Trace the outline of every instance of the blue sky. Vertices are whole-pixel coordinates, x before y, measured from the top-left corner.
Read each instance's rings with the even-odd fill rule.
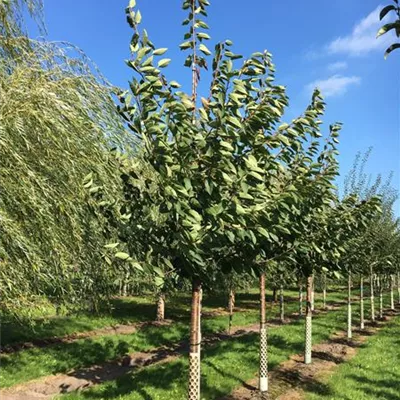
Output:
[[[345,174],[350,168],[357,151],[365,151],[370,146],[374,147],[367,170],[373,174],[395,172],[394,183],[399,188],[400,152],[399,118],[400,114],[399,82],[400,51],[395,52],[385,61],[382,56],[390,38],[375,39],[376,32],[379,27],[378,10],[390,0],[381,3],[376,0],[338,0],[332,1],[310,0],[305,1],[253,0],[245,2],[237,0],[211,0],[208,22],[211,28],[212,43],[229,38],[235,43],[234,52],[249,56],[253,52],[268,49],[273,55],[277,70],[277,83],[287,86],[291,104],[286,116],[287,122],[302,112],[306,106],[313,86],[319,86],[326,98],[327,108],[325,130],[333,121],[343,122],[340,149],[341,174]],[[45,12],[49,39],[70,41],[84,50],[100,68],[104,75],[114,84],[126,88],[131,72],[124,62],[129,56],[129,43],[131,32],[125,21],[124,9],[128,0],[72,0],[61,2],[57,0],[45,0]],[[185,30],[180,24],[186,15],[181,9],[181,0],[136,0],[143,16],[143,23],[156,47],[169,47],[168,57],[173,59],[166,75],[186,85],[190,83],[189,71],[182,66],[184,55],[178,48]]]

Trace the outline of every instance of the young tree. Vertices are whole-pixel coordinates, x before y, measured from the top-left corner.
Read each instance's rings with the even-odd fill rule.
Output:
[[[264,130],[272,128],[272,118],[279,118],[286,100],[284,88],[271,83],[273,68],[269,53],[256,53],[238,69],[234,69],[234,60],[241,58],[230,51],[231,42],[227,41],[216,45],[212,68],[212,79],[209,98],[203,98],[200,107],[197,100],[200,69],[208,66],[205,56],[212,54],[203,41],[208,40],[207,25],[200,17],[206,14],[207,0],[184,1],[183,8],[189,12],[189,18],[183,22],[190,27],[180,48],[191,51],[185,62],[192,72],[192,93],[188,95],[177,89],[179,85],[176,81],[168,82],[160,70],[168,65],[169,59],[164,58],[155,63],[155,58],[167,52],[164,48],[155,48],[145,31],[139,32],[140,11],[134,10],[135,2],[131,0],[127,19],[134,31],[131,43],[133,58],[127,63],[137,74],[131,83],[131,93],[120,94],[123,105],[121,112],[131,129],[144,143],[146,161],[152,166],[159,190],[159,197],[153,201],[165,216],[165,226],[169,233],[164,248],[177,271],[192,280],[192,305],[189,398],[199,398],[200,345],[199,318],[201,284],[209,276],[209,267],[216,267],[221,254],[229,255],[235,252],[236,243],[257,243],[256,232],[262,228],[257,215],[264,212],[265,205],[279,195],[281,183],[276,178],[279,168],[274,149],[288,145],[287,135],[279,131],[274,135],[266,136]]]

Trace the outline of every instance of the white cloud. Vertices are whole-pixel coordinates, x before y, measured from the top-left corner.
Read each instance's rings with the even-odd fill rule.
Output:
[[[344,54],[352,56],[359,56],[364,55],[376,50],[384,51],[393,41],[393,37],[389,34],[384,35],[377,39],[376,38],[377,31],[385,22],[388,17],[387,17],[382,21],[379,20],[379,14],[383,6],[379,5],[377,8],[355,25],[351,34],[339,37],[330,42],[327,46],[328,53],[333,54]]]
[[[337,71],[346,69],[348,66],[347,62],[343,61],[337,61],[339,62],[332,63],[327,66],[327,69],[331,72],[337,72]]]
[[[354,85],[360,84],[361,78],[357,76],[349,76],[333,75],[327,79],[321,80],[317,80],[311,83],[306,86],[307,91],[311,92],[318,87],[324,97],[329,97],[338,96],[343,94],[347,92],[349,86]]]

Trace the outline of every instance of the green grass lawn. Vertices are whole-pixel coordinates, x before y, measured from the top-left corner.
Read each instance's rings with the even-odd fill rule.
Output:
[[[1,386],[6,387],[44,376],[102,363],[133,352],[150,350],[160,346],[187,340],[190,302],[188,296],[180,296],[170,300],[167,304],[167,317],[173,314],[176,319],[171,325],[158,327],[144,326],[132,335],[107,335],[78,340],[72,343],[63,343],[41,348],[34,348],[2,355],[0,360],[2,367],[0,373]],[[259,335],[254,334],[210,346],[203,353],[203,376],[202,391],[204,398],[211,399],[227,393],[252,377],[257,372],[258,358],[257,344]],[[176,399],[185,398],[187,361],[185,356],[170,363],[141,369],[115,381],[104,384],[86,392],[72,395],[73,399],[117,398],[142,399],[143,390],[153,399],[169,397]],[[295,321],[288,325],[273,327],[270,331],[270,364],[273,368],[292,354],[302,352],[304,339],[303,321]],[[313,330],[314,343],[327,339],[333,332],[345,329],[346,314],[344,309],[340,312],[332,312],[315,318]],[[250,309],[246,312],[235,312],[233,323],[237,326],[249,325],[258,321],[258,311],[256,307],[259,293],[255,290],[248,293],[238,293],[236,306]],[[135,299],[118,300],[112,315],[103,318],[127,318],[142,308],[154,311],[154,305],[147,299],[135,303]],[[202,319],[203,335],[226,330],[228,323],[228,317],[225,315]],[[286,303],[285,307],[287,315],[298,310],[297,291],[287,291],[285,295],[292,300]],[[225,305],[225,298],[215,296],[204,299],[204,311]],[[328,302],[343,301],[346,295],[345,289],[328,293]],[[270,320],[279,316],[279,304],[273,305],[269,300],[267,313]],[[316,309],[321,308],[321,294],[316,294]],[[353,323],[357,324],[357,306],[355,306]],[[368,302],[366,302],[366,318],[368,315]],[[87,316],[90,325],[95,323]],[[134,315],[130,318],[140,318]]]
[[[368,338],[367,343],[360,349],[355,357],[350,361],[339,366],[338,368],[330,378],[325,380],[323,385],[314,385],[318,389],[318,393],[307,392],[307,400],[400,400],[400,317],[396,317],[391,321],[375,335]]]
[[[67,335],[79,332],[89,331],[121,323],[134,322],[138,322],[154,318],[155,311],[154,307],[149,298],[139,298],[114,299],[111,304],[113,308],[110,310],[105,310],[98,315],[92,315],[88,313],[79,313],[75,315],[55,315],[55,310],[50,306],[40,315],[29,324],[22,325],[15,321],[9,320],[3,320],[1,328],[1,342],[3,346],[14,343]]]
[[[83,312],[73,315],[66,315],[66,311],[62,310],[65,315],[56,315],[54,306],[38,299],[38,308],[33,311],[33,318],[30,324],[21,324],[17,321],[11,320],[5,316],[1,316],[1,343],[3,347],[9,344],[63,336],[75,333],[89,331],[118,324],[141,322],[154,320],[156,313],[155,296],[148,295],[139,297],[118,298],[111,300],[110,308],[105,306],[98,315]],[[190,299],[188,294],[177,294],[167,298],[166,307],[166,318],[180,319],[189,316]],[[205,296],[203,307],[205,311],[210,311],[218,307],[226,306],[227,301],[222,295]],[[254,306],[257,299],[253,294],[242,293],[238,300],[237,306],[242,307]]]
[[[141,369],[130,373],[116,380],[105,383],[83,392],[60,396],[66,400],[88,400],[101,399],[140,400],[147,399],[158,400],[171,398],[175,400],[186,399],[187,375],[187,357],[182,357],[174,361]],[[255,376],[258,366],[258,334],[250,334],[243,337],[222,342],[204,349],[202,353],[202,399],[216,399],[231,392],[235,388]],[[290,324],[272,327],[269,332],[269,364],[272,369],[293,354],[302,352],[304,344],[304,329],[303,320],[298,320]],[[345,329],[346,323],[346,314],[344,308],[339,311],[332,311],[326,314],[322,314],[314,319],[313,330],[313,339],[314,343],[326,340],[336,331]],[[331,294],[329,300],[343,299],[343,295],[339,293]]]
[[[6,387],[48,375],[67,372],[71,370],[105,362],[130,353],[150,350],[165,345],[188,339],[189,308],[190,302],[188,296],[180,296],[170,300],[167,305],[167,318],[173,313],[177,321],[169,326],[144,326],[134,334],[128,335],[118,335],[114,334],[92,337],[75,341],[71,343],[61,343],[41,348],[33,348],[19,351],[12,354],[2,354],[0,358],[1,367],[0,376],[1,387]],[[135,314],[143,310],[142,320],[148,315],[154,315],[148,310],[154,311],[154,306],[146,299],[140,301],[132,298],[123,300],[119,298],[112,315],[101,317],[77,316],[71,317],[75,324],[70,329],[77,326],[84,327],[105,326],[107,321],[113,321],[117,318],[128,319],[140,318]],[[203,318],[202,325],[203,334],[209,334],[226,330],[228,325],[228,316],[223,315],[210,318]],[[236,312],[233,319],[233,326],[249,325],[258,322],[258,310],[250,307],[247,312]],[[237,297],[237,306],[246,308],[257,304],[258,296],[255,290],[249,293],[240,293]],[[217,296],[211,296],[204,299],[204,311],[209,311],[215,308],[224,305],[225,299]],[[286,307],[287,314],[297,311],[298,305],[295,300],[296,292],[288,291],[287,295],[292,298],[292,302],[287,302]],[[269,300],[267,312],[269,318],[276,318],[279,313],[279,304],[273,305]],[[65,321],[60,318],[55,321],[62,320],[64,325]]]

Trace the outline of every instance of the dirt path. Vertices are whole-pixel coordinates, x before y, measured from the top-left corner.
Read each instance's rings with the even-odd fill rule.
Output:
[[[269,373],[270,385],[268,394],[261,397],[258,391],[258,379],[254,378],[241,387],[235,390],[229,395],[219,400],[305,400],[304,390],[323,388],[323,379],[332,373],[340,364],[349,360],[355,356],[358,348],[366,341],[368,337],[376,333],[386,322],[396,315],[400,315],[400,310],[396,311],[387,311],[382,321],[378,321],[368,326],[365,330],[357,330],[353,331],[353,339],[347,339],[344,332],[337,333],[329,340],[323,343],[314,345],[312,353],[313,360],[312,364],[306,365],[303,361],[303,354],[298,354],[291,357],[291,358]]]

